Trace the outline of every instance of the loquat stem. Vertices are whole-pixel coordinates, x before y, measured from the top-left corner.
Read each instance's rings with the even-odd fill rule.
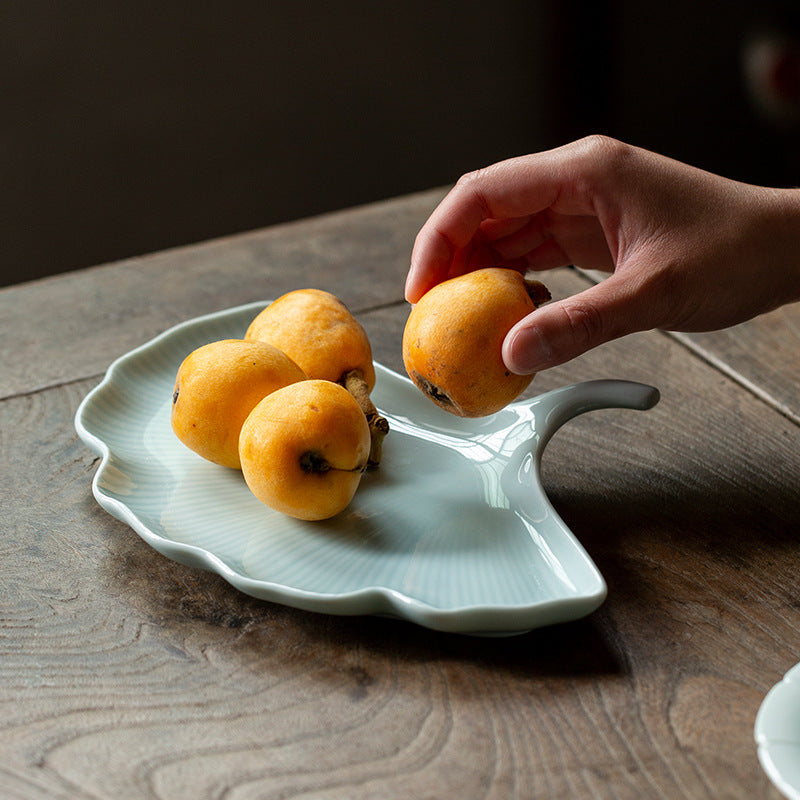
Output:
[[[551,294],[544,284],[536,280],[529,279],[525,279],[525,283],[527,292],[534,305],[538,308],[538,307],[551,299]]]
[[[368,461],[368,466],[376,466],[381,462],[383,438],[389,433],[389,422],[380,415],[370,397],[369,388],[360,369],[354,369],[344,375],[341,381],[345,387],[356,400],[366,417],[369,426],[371,438],[371,446]]]

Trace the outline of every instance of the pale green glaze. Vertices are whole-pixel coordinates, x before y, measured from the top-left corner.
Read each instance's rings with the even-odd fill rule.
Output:
[[[778,789],[790,800],[800,800],[800,663],[786,673],[783,679],[771,689],[763,701],[756,718],[755,727],[755,739],[757,743],[759,761],[769,777]]]
[[[301,522],[267,509],[252,496],[239,473],[208,463],[184,447],[171,432],[169,417],[173,384],[179,364],[194,348],[216,339],[241,337],[263,303],[227,310],[181,324],[116,361],[76,412],[76,429],[83,440],[103,458],[92,485],[96,499],[110,513],[128,524],[157,551],[182,563],[215,571],[246,594],[304,609],[337,614],[380,614],[401,617],[434,629],[488,635],[505,635],[584,616],[602,604],[607,587],[595,565],[553,509],[542,488],[538,469],[545,444],[559,427],[577,414],[604,407],[651,408],[658,400],[657,389],[624,381],[596,381],[573,385],[513,405],[489,418],[461,420],[435,407],[406,379],[379,365],[373,399],[392,426],[380,468],[366,474],[350,508],[326,522]]]

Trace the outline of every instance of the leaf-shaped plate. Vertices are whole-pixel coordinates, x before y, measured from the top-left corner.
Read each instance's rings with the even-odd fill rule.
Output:
[[[114,362],[100,384],[87,395],[75,415],[77,434],[103,458],[93,480],[93,494],[104,509],[129,525],[157,551],[181,563],[212,570],[248,595],[304,609],[337,614],[381,614],[401,617],[433,629],[487,635],[505,635],[583,616],[598,608],[607,593],[602,575],[550,504],[541,486],[539,470],[543,448],[557,428],[576,414],[602,407],[650,408],[659,396],[653,387],[621,381],[595,381],[569,386],[511,406],[488,418],[465,421],[434,407],[407,379],[379,365],[373,399],[391,425],[380,467],[365,474],[353,503],[337,517],[323,522],[302,522],[268,509],[252,496],[239,473],[205,461],[178,442],[170,427],[171,394],[178,366],[190,351],[212,340],[242,337],[250,321],[266,304],[257,302],[181,323]]]

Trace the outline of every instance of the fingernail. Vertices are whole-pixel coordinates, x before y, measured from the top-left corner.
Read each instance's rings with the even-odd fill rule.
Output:
[[[519,329],[511,334],[503,353],[505,362],[509,369],[518,374],[530,374],[545,368],[552,357],[552,351],[537,326],[526,326]]]
[[[405,298],[408,302],[412,302],[417,299],[416,294],[415,277],[410,271],[405,281],[404,292]]]

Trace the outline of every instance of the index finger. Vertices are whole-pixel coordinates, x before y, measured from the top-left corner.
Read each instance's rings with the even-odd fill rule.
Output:
[[[571,171],[565,168],[571,148],[569,145],[558,149],[506,160],[463,176],[433,212],[416,237],[406,284],[406,299],[414,303],[429,289],[445,278],[457,253],[468,245],[484,220],[516,218],[537,213],[553,205],[558,199]]]

